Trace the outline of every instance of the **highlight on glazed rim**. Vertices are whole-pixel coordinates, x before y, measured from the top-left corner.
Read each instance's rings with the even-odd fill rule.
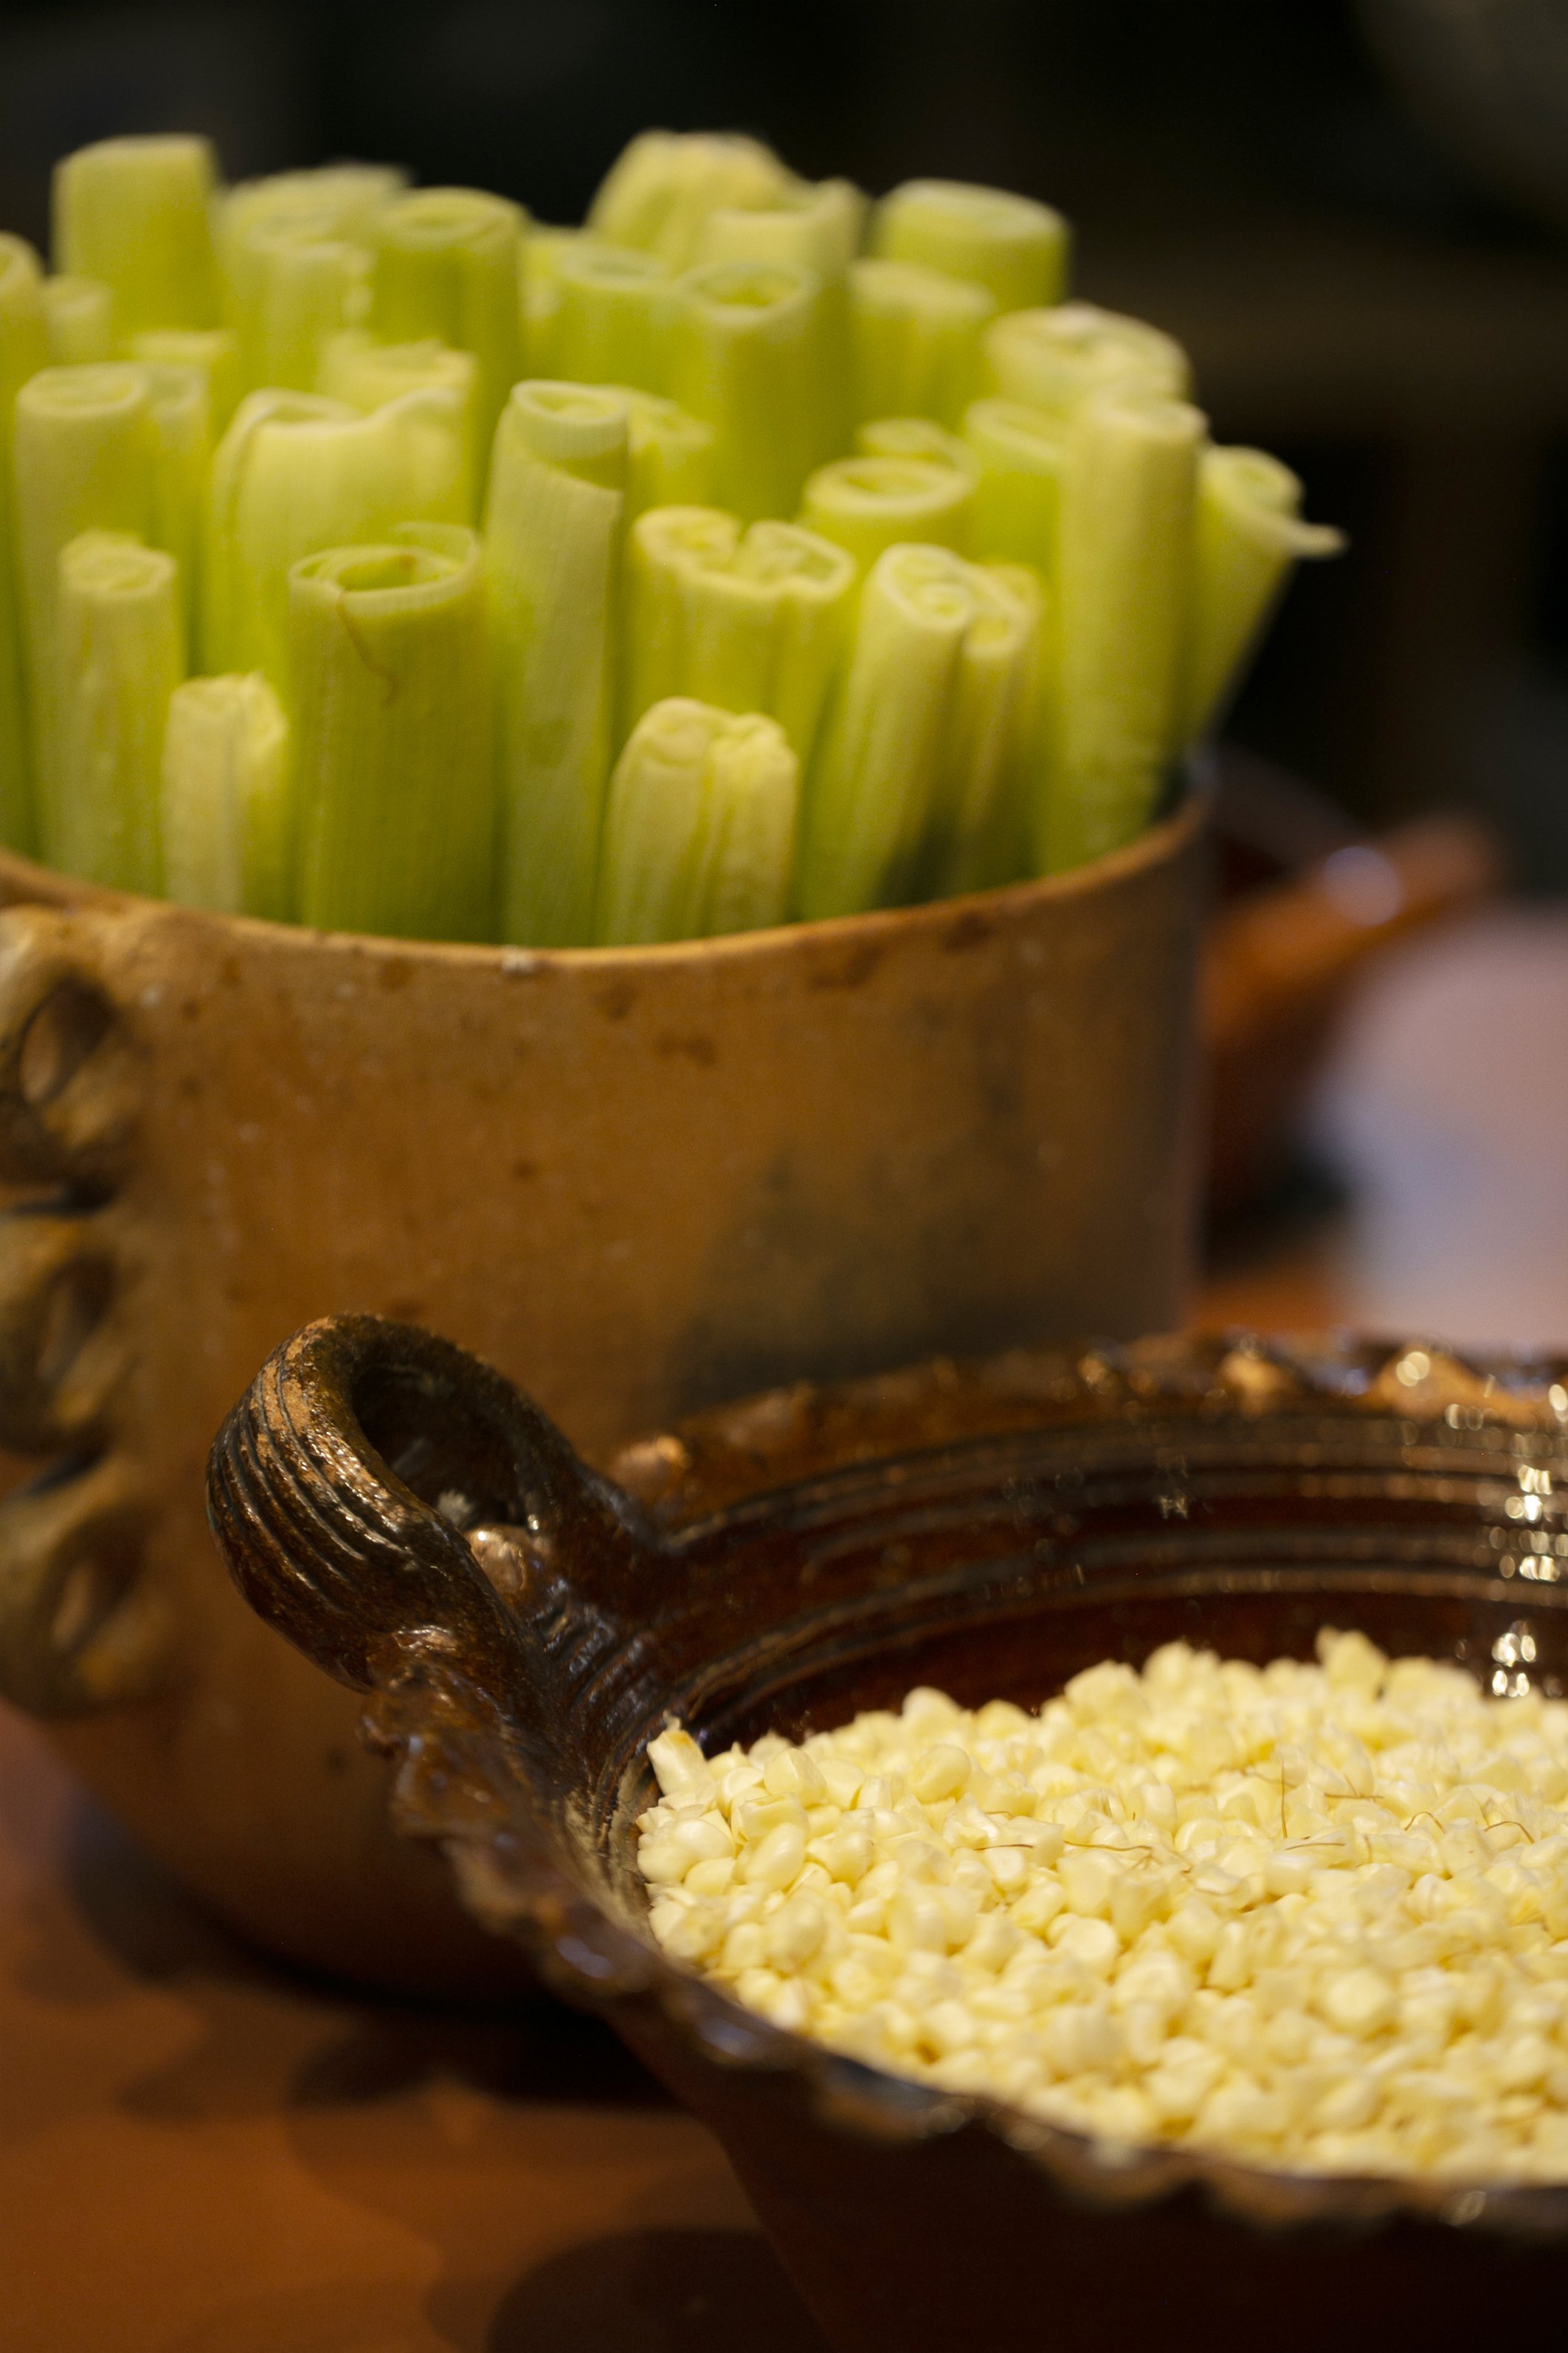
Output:
[[[1297,478],[1264,452],[1213,445],[1181,348],[1155,327],[1069,299],[1068,225],[1033,199],[943,181],[910,181],[873,206],[847,181],[805,182],[752,138],[647,132],[621,154],[579,228],[548,227],[480,189],[410,187],[397,167],[344,163],[223,187],[207,142],[189,136],[111,139],[67,156],[55,172],[53,276],[20,238],[0,237],[0,403],[15,468],[0,483],[0,839],[76,876],[205,908],[401,936],[545,945],[655,943],[898,905],[1070,869],[1138,836],[1178,763],[1221,712],[1296,559],[1332,553],[1339,534],[1301,522]]]
[[[1316,1665],[1281,1657],[1262,1668],[1171,1642],[1135,1670],[1109,1661],[1079,1674],[1036,1713],[999,1700],[969,1712],[933,1688],[795,1744],[773,1734],[709,1758],[679,1725],[660,1733],[647,1752],[662,1795],[639,1819],[638,1861],[662,1948],[778,2024],[877,2065],[958,2092],[989,2094],[1110,2145],[1183,2144],[1291,2171],[1525,2182],[1568,2180],[1568,1703],[1536,1688],[1530,1635],[1505,1641],[1486,1694],[1453,1662],[1384,1656],[1363,1634],[1322,1630]]]

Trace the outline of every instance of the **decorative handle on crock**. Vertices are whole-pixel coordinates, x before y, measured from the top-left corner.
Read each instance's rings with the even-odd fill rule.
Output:
[[[208,1514],[219,1548],[251,1606],[339,1680],[363,1690],[387,1678],[400,1651],[434,1650],[498,1697],[515,1676],[521,1617],[579,1616],[616,1630],[616,1602],[629,1598],[659,1551],[630,1498],[584,1467],[553,1423],[500,1376],[458,1347],[419,1328],[366,1315],[323,1319],[306,1327],[271,1356],[217,1436],[209,1459]]]
[[[111,997],[102,956],[104,914],[26,904],[0,912],[0,1180],[22,1197],[0,1217],[0,1446],[47,1466],[0,1504],[0,1695],[38,1715],[69,1715],[142,1694],[157,1682],[168,1657],[167,1616],[139,1580],[148,1510],[130,1456],[117,1450],[117,1416],[132,1361],[122,1321],[126,1265],[124,1223],[114,1204],[130,1165],[140,1093],[134,1044]]]

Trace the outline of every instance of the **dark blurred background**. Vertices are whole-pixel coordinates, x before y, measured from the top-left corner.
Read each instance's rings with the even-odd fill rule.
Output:
[[[1188,343],[1216,434],[1274,447],[1305,475],[1312,513],[1349,528],[1352,554],[1300,578],[1232,722],[1236,740],[1319,786],[1358,819],[1379,826],[1431,805],[1481,805],[1505,827],[1518,882],[1528,890],[1568,887],[1568,39],[1561,0],[793,0],[788,8],[667,0],[363,0],[85,6],[54,0],[47,6],[0,5],[0,222],[43,238],[50,163],[72,145],[116,131],[174,127],[209,131],[232,177],[342,155],[397,158],[422,179],[479,183],[517,196],[545,220],[574,220],[619,144],[642,125],[744,127],[764,135],[803,173],[847,172],[874,192],[916,172],[988,179],[1049,198],[1077,223],[1080,293],[1153,318]]]

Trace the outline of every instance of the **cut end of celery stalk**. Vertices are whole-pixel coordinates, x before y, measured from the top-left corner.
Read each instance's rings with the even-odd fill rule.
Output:
[[[595,196],[586,221],[595,237],[657,253],[677,271],[689,267],[700,258],[706,222],[720,208],[761,209],[776,204],[798,185],[778,157],[763,143],[742,134],[678,133],[655,130],[636,136],[622,152]]]
[[[903,415],[926,415],[953,428],[977,390],[981,332],[996,310],[994,299],[984,288],[910,262],[869,258],[854,263],[849,273],[851,395],[853,414],[860,420]]]
[[[273,687],[258,673],[191,679],[176,688],[171,699],[163,756],[162,818],[165,892],[174,902],[210,911],[285,920],[293,913],[293,805],[289,722]]]
[[[159,327],[204,327],[215,324],[216,285],[210,222],[216,164],[210,141],[195,135],[115,137],[79,150],[57,164],[53,186],[53,245],[56,266],[64,274],[100,280],[112,290],[119,332],[123,335]]]
[[[127,891],[155,893],[163,887],[160,822],[162,751],[170,699],[183,671],[174,560],[123,534],[91,530],[68,543],[59,556],[56,655],[58,726],[39,812],[44,855],[63,871]]]
[[[55,276],[43,281],[43,301],[50,365],[87,364],[109,360],[113,354],[115,340],[114,304],[111,290],[100,280],[78,276]]]
[[[759,928],[783,919],[788,902],[799,779],[799,765],[778,724],[758,714],[735,715],[689,697],[673,697],[656,703],[639,721],[616,765],[609,789],[595,936],[603,945],[650,944],[706,935],[712,931]]]
[[[914,416],[870,419],[860,424],[855,430],[856,455],[867,457],[917,459],[948,466],[972,477],[977,470],[977,458],[966,441],[928,417]]]
[[[868,571],[889,547],[903,543],[925,543],[963,550],[968,544],[974,501],[974,475],[941,459],[868,456],[837,460],[813,473],[804,488],[800,520],[807,528],[846,550],[862,572]]]
[[[826,281],[842,279],[860,248],[868,202],[861,191],[847,180],[836,179],[788,188],[767,207],[719,206],[710,213],[701,227],[698,261],[795,262],[810,268]]]
[[[1191,372],[1186,354],[1173,338],[1144,322],[1079,301],[1008,313],[993,321],[981,337],[983,389],[1002,398],[1050,411],[1064,418],[1089,395],[1119,387],[1180,398],[1190,388]]]
[[[901,184],[875,208],[871,239],[872,251],[879,257],[923,265],[981,284],[1003,311],[1058,303],[1067,281],[1069,228],[1061,214],[1028,197],[982,185],[923,178]]]
[[[587,383],[626,384],[657,394],[665,391],[668,366],[668,345],[672,282],[668,266],[654,254],[586,237],[559,250],[552,271],[552,373],[557,377]]]
[[[675,283],[669,389],[680,406],[709,424],[714,434],[714,485],[717,501],[745,521],[793,512],[806,475],[824,452],[833,389],[825,374],[826,349],[822,281],[814,271],[796,264],[719,262],[689,269]]]
[[[1296,562],[1332,556],[1345,545],[1342,533],[1300,519],[1301,484],[1292,470],[1265,452],[1245,448],[1206,448],[1199,467],[1191,609],[1185,643],[1178,733],[1181,743],[1188,744],[1212,730],[1229,701]]]

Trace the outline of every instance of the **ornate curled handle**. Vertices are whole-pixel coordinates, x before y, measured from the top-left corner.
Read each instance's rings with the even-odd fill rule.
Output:
[[[166,1620],[139,1575],[149,1510],[134,1464],[116,1442],[131,1357],[122,1320],[128,1251],[115,1201],[129,1167],[140,1093],[133,1050],[103,975],[103,915],[25,905],[0,912],[0,1179],[21,1197],[0,1216],[0,1447],[42,1462],[41,1474],[0,1502],[0,1695],[38,1715],[67,1715],[143,1694],[157,1679],[168,1653]]]
[[[364,1690],[388,1680],[409,1650],[438,1654],[500,1702],[520,1668],[520,1620],[561,1612],[602,1623],[658,1553],[630,1499],[587,1470],[552,1423],[499,1374],[455,1345],[419,1328],[365,1315],[323,1319],[306,1327],[271,1356],[217,1436],[209,1459],[208,1514],[220,1551],[251,1606],[338,1680]]]

